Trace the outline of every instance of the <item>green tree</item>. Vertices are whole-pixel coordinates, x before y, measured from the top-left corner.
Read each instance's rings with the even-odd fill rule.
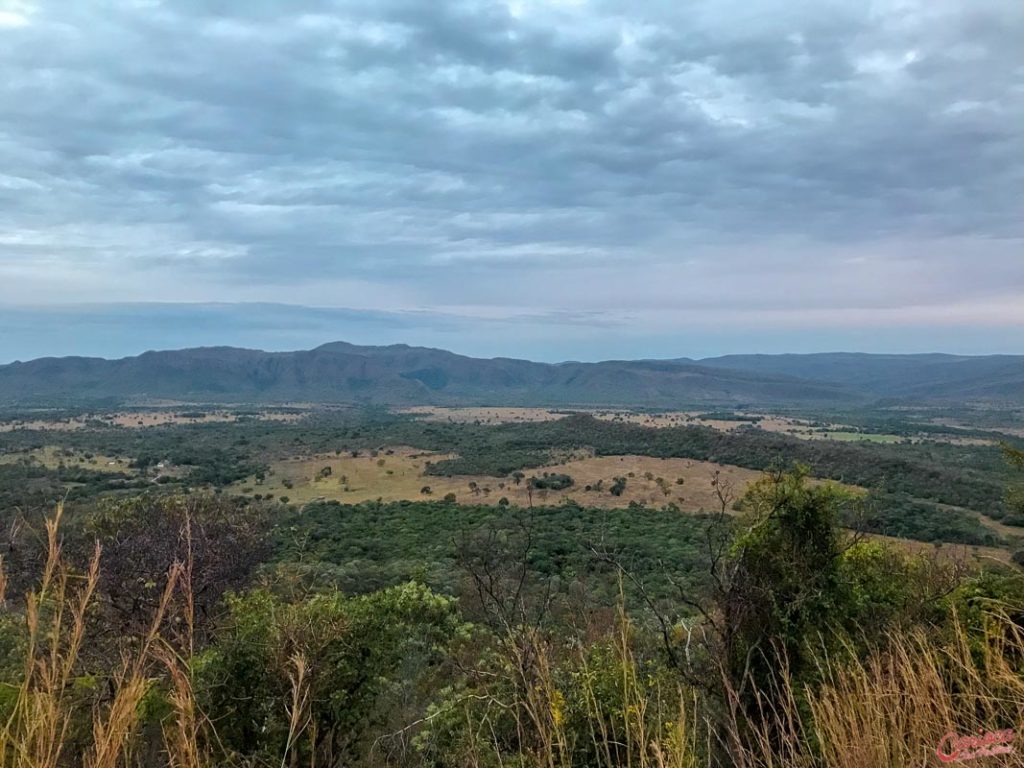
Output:
[[[1019,524],[1024,523],[1024,476],[1016,482],[1010,485],[1006,493],[1006,502],[1011,512],[1011,523]],[[1009,465],[1024,474],[1024,451],[1007,444],[1003,444],[1004,454]]]
[[[845,617],[849,606],[848,581],[843,578],[842,560],[847,544],[837,524],[841,509],[856,499],[835,485],[808,485],[806,469],[800,468],[790,473],[769,475],[751,486],[741,501],[742,515],[739,530],[725,559],[717,598],[724,670],[737,690],[770,690],[780,656],[785,658],[790,673],[798,677],[810,663],[809,645]]]
[[[420,584],[410,583],[362,596],[350,597],[330,591],[291,604],[263,589],[228,598],[228,617],[215,645],[197,659],[197,694],[206,711],[219,713],[218,734],[227,750],[258,760],[282,755],[289,736],[293,691],[299,686],[306,704],[297,717],[306,727],[290,736],[301,764],[349,765],[363,757],[376,736],[400,730],[410,723],[393,721],[416,696],[426,696],[434,686],[426,679],[435,672],[448,644],[463,631],[454,600],[434,593]]]
[[[1005,496],[1005,501],[1010,514],[1003,520],[1011,524],[1024,525],[1024,479],[1009,484]],[[1005,443],[1001,446],[1007,463],[1018,471],[1024,472],[1024,451]],[[1024,547],[1015,550],[1012,555],[1012,562],[1024,569]]]

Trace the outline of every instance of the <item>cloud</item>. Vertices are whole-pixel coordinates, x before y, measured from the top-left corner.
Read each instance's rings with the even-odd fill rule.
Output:
[[[1024,7],[1016,0],[767,0],[640,4],[618,0],[304,0],[297,2],[198,0],[97,0],[87,3],[0,1],[0,283],[0,303],[192,301],[277,301],[393,312],[420,310],[469,316],[607,318],[653,333],[697,312],[708,327],[752,311],[768,318],[823,312],[839,327],[861,328],[872,311],[932,319],[954,303],[959,324],[989,324],[996,303],[1006,323],[1024,326],[1024,55]]]

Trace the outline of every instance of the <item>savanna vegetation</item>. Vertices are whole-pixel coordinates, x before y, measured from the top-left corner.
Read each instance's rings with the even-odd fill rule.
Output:
[[[529,424],[446,424],[380,412],[336,412],[290,421],[168,423],[131,429],[102,422],[73,430],[18,429],[0,435],[0,507],[5,535],[0,592],[0,766],[190,766],[433,766],[568,766],[906,768],[992,751],[992,765],[1019,765],[1015,732],[1024,718],[1024,587],[1015,522],[1024,519],[1024,453],[1015,445],[889,444],[798,440],[745,425],[727,433],[693,426],[651,428],[581,416]],[[542,494],[569,490],[623,500],[642,481],[682,493],[694,479],[612,475],[599,491],[584,491],[577,476],[549,468],[578,455],[690,458],[764,471],[747,487],[723,472],[706,477],[711,499],[699,514],[672,503],[596,508],[574,500],[549,505]],[[306,456],[314,483],[342,487],[354,482],[319,457],[357,455],[386,480],[399,445],[425,453],[409,499],[293,503],[286,493],[264,491],[282,461]],[[495,478],[487,493],[446,493],[439,482],[467,471]],[[956,543],[987,545],[1007,556],[969,557]],[[871,535],[877,532],[929,543],[915,548]],[[520,488],[530,503],[509,503],[510,488]]]

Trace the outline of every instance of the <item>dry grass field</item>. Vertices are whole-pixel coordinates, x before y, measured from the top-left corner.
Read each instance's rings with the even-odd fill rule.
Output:
[[[739,427],[744,422],[721,420],[699,419],[700,412],[693,411],[643,412],[623,410],[595,409],[555,409],[512,407],[461,407],[418,406],[398,409],[398,412],[419,415],[425,420],[455,423],[471,423],[488,424],[541,422],[560,419],[571,413],[586,413],[600,419],[658,428],[695,424],[700,424],[727,431]]]
[[[684,511],[714,510],[718,504],[712,480],[716,473],[739,496],[747,485],[761,476],[759,472],[734,466],[682,459],[663,459],[641,456],[585,457],[527,471],[518,484],[512,477],[466,476],[453,477],[425,476],[426,463],[446,459],[447,455],[426,453],[402,446],[375,453],[361,452],[359,456],[327,454],[310,457],[297,457],[277,462],[260,485],[251,478],[234,486],[236,492],[288,497],[289,502],[301,504],[320,499],[352,503],[378,499],[388,501],[442,498],[452,493],[460,503],[497,504],[502,497],[517,506],[557,504],[570,498],[585,506],[604,508],[624,507],[632,502],[659,507],[673,502]],[[546,473],[570,475],[574,485],[564,490],[531,489],[529,479]],[[619,477],[626,479],[622,495],[613,495],[610,490]]]
[[[301,418],[302,414],[288,412],[260,411],[243,417],[235,413],[224,411],[216,411],[193,415],[186,411],[177,412],[129,412],[113,414],[113,418],[106,418],[108,422],[124,427],[143,427],[169,425],[217,423],[232,423],[244,418],[280,422],[293,422]]]
[[[888,536],[880,534],[865,534],[868,538],[888,543],[918,554],[933,555],[942,558],[976,564],[997,562],[1001,564],[1009,563],[1011,559],[1011,553],[1009,549],[997,547],[948,543],[938,544]]]
[[[623,410],[599,409],[555,409],[512,407],[461,407],[417,406],[400,409],[396,412],[420,415],[424,420],[454,423],[471,423],[490,424],[535,422],[557,420],[571,413],[586,413],[600,419],[657,428],[691,425],[702,425],[728,432],[741,426],[746,422],[700,418],[702,412],[687,411],[646,412]],[[770,429],[778,426],[779,432],[784,427],[801,423],[789,419],[765,416],[765,420],[771,422]]]
[[[385,501],[441,497],[446,493],[466,489],[465,480],[423,476],[426,462],[444,460],[448,455],[425,452],[406,447],[395,447],[379,452],[361,451],[358,456],[329,454],[297,457],[275,462],[263,482],[258,484],[251,479],[236,485],[235,489],[245,493],[273,494],[276,498],[287,497],[291,503],[303,504],[318,499],[336,500],[348,503],[356,503],[380,498]],[[424,486],[430,486],[431,494],[421,493]]]
[[[131,461],[125,458],[102,455],[90,454],[79,451],[64,449],[54,446],[48,446],[43,448],[22,452],[0,453],[0,464],[5,463],[9,464],[28,459],[48,468],[55,468],[62,464],[69,466],[79,466],[96,471],[123,472],[131,471],[128,466]]]
[[[230,411],[192,411],[185,409],[163,411],[141,410],[129,410],[111,413],[93,414],[61,419],[19,419],[0,422],[0,433],[13,431],[18,429],[48,431],[58,430],[62,431],[84,429],[98,422],[106,425],[128,428],[140,428],[169,425],[220,423],[232,423],[244,418],[281,422],[295,421],[302,417],[302,413],[263,410],[242,416]]]
[[[566,411],[558,411],[541,408],[513,407],[452,407],[430,406],[413,406],[394,410],[399,413],[416,415],[427,421],[442,421],[450,423],[473,423],[488,424],[541,422],[555,420],[566,416]]]
[[[951,435],[936,435],[908,438],[900,435],[859,432],[849,425],[834,423],[816,426],[809,421],[770,413],[747,414],[758,419],[757,423],[740,420],[705,418],[707,412],[695,411],[646,412],[600,409],[574,409],[568,410],[514,407],[461,407],[417,406],[397,410],[397,412],[416,415],[427,421],[442,421],[450,423],[469,423],[491,425],[507,423],[526,423],[558,420],[573,412],[586,413],[603,420],[655,428],[686,426],[704,426],[725,432],[754,425],[759,429],[809,440],[861,441],[893,444],[908,440],[915,442],[929,441],[968,445],[993,444],[992,440]]]

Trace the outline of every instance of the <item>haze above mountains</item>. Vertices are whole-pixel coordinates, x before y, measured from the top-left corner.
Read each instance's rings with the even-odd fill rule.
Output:
[[[431,348],[397,345],[374,347],[334,342],[307,351],[273,352],[227,347],[213,347],[153,352],[115,360],[79,357],[46,358],[0,366],[0,404],[86,403],[99,400],[144,401],[148,399],[212,402],[263,403],[305,402],[328,403],[375,403],[385,405],[491,405],[680,407],[690,405],[766,406],[771,405],[853,405],[885,401],[930,402],[983,402],[1006,405],[1024,405],[1024,356],[891,355],[846,353],[787,355],[737,355],[700,359],[543,363],[507,358],[479,359]]]

